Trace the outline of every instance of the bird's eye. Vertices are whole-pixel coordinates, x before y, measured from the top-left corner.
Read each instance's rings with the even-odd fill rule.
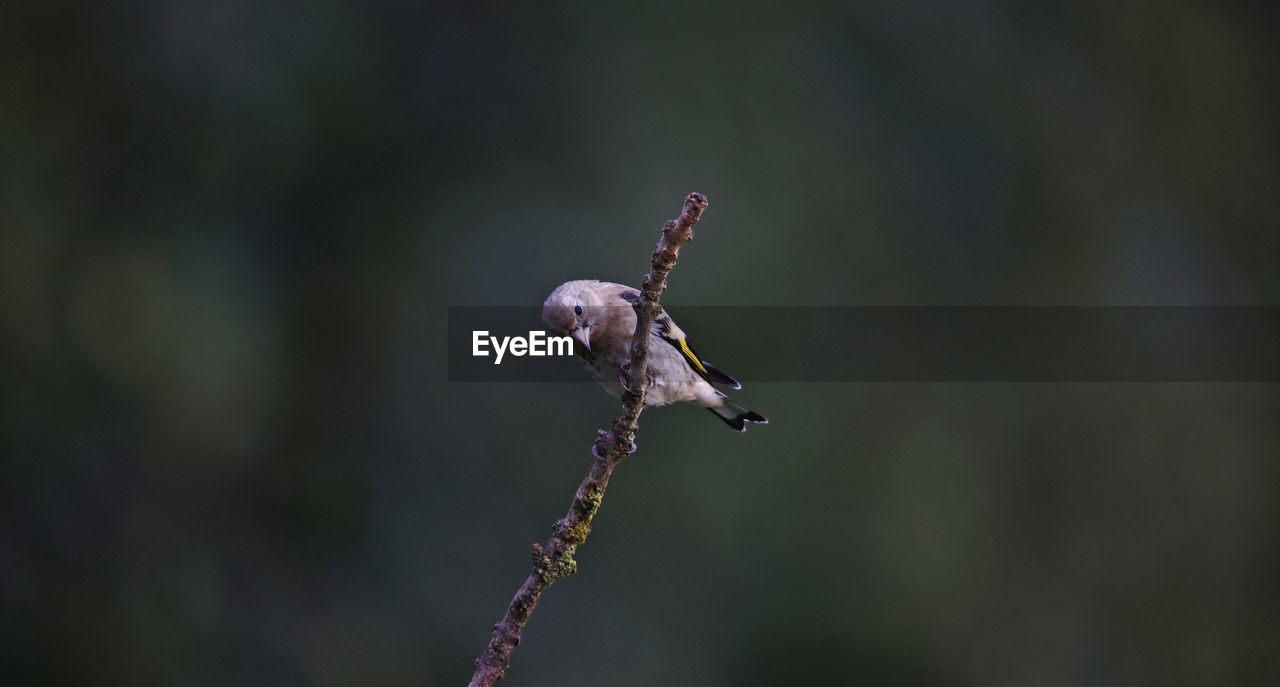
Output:
[[[580,305],[575,305],[574,309],[575,315],[579,315],[578,316],[582,315],[582,309]]]

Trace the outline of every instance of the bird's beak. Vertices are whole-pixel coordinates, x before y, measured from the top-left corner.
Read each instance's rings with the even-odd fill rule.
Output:
[[[589,352],[591,351],[590,341],[589,337],[590,331],[589,327],[584,326],[570,332],[570,336],[581,345]]]

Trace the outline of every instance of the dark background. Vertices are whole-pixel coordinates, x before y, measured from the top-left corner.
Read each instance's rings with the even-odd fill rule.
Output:
[[[448,384],[445,357],[447,306],[538,304],[558,282],[587,276],[636,284],[661,226],[693,189],[712,202],[671,279],[671,305],[1280,305],[1280,87],[1276,11],[1256,2],[794,3],[773,9],[667,3],[611,8],[595,3],[230,2],[5,3],[0,11],[0,442],[0,664],[6,684],[461,685],[526,571],[530,543],[544,539],[591,461],[588,447],[617,405],[590,383]],[[695,407],[646,412],[636,455],[620,466],[574,577],[552,587],[532,620],[505,685],[767,685],[784,684],[1087,685],[1272,684],[1280,673],[1279,400],[1276,384],[773,383],[749,385],[734,397],[773,420],[738,436]],[[696,333],[700,351],[746,380],[752,373],[751,323]]]

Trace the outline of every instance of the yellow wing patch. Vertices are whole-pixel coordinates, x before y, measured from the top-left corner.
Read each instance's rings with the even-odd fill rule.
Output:
[[[707,374],[707,371],[703,364],[692,351],[685,338],[682,337],[677,340],[681,351],[690,362],[703,374]]]

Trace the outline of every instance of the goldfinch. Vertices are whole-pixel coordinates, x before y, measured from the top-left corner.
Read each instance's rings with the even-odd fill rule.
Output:
[[[564,283],[554,290],[544,304],[542,318],[551,332],[558,336],[571,336],[575,343],[575,350],[592,376],[612,395],[620,396],[623,389],[623,371],[631,357],[630,345],[637,321],[633,306],[642,297],[638,290],[619,284],[594,280],[579,280]],[[741,385],[731,377],[700,358],[688,342],[685,334],[664,310],[655,319],[651,330],[647,366],[651,381],[645,399],[646,405],[661,406],[681,401],[691,401],[707,408],[736,431],[743,432],[747,422],[768,423],[764,416],[734,403],[724,394],[713,387],[712,383],[740,389]]]

